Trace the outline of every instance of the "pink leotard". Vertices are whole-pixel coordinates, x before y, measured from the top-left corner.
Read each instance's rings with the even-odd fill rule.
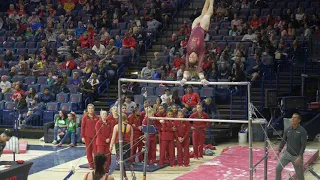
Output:
[[[186,69],[188,72],[189,68],[189,55],[193,52],[195,52],[198,56],[197,68],[198,72],[202,72],[202,66],[203,60],[205,53],[205,42],[204,44],[205,30],[199,25],[201,24],[197,24],[192,30],[188,42],[187,46],[186,61]]]

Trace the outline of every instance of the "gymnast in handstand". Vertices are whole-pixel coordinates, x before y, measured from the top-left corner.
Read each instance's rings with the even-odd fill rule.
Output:
[[[192,25],[192,29],[187,46],[186,59],[186,70],[184,71],[183,78],[180,82],[183,86],[188,79],[189,79],[192,74],[190,71],[193,67],[194,68],[196,73],[198,73],[199,78],[201,82],[203,85],[207,85],[209,83],[205,78],[203,73],[202,66],[204,60],[205,54],[205,44],[204,39],[207,31],[208,31],[210,24],[210,20],[213,13],[213,10],[214,0],[206,0],[205,4],[202,11],[201,15],[194,20]]]

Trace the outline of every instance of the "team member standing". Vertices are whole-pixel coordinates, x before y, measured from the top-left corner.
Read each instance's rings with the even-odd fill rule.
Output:
[[[100,120],[96,123],[95,130],[97,133],[96,143],[97,147],[97,153],[101,153],[106,154],[107,158],[106,170],[108,173],[111,162],[111,154],[109,150],[110,150],[110,144],[112,136],[113,125],[108,121],[107,120],[107,112],[105,111],[101,111],[100,114]]]
[[[0,136],[0,158],[6,145],[6,141],[7,142],[11,139],[12,135],[12,132],[10,130],[6,129],[4,131]]]
[[[156,135],[158,135],[154,132],[149,133],[148,151],[148,157],[147,164],[152,164],[156,163],[156,146],[157,144],[156,139]],[[148,117],[150,117],[154,116],[154,113],[153,108],[149,107],[145,109],[146,111],[143,122],[143,126],[147,126]],[[149,124],[155,128],[156,128],[155,122],[154,120],[150,120]]]
[[[194,159],[202,158],[203,156],[203,149],[205,137],[205,131],[209,126],[210,124],[207,122],[197,121],[193,121],[192,128],[191,126],[192,132],[192,138],[194,155]],[[209,119],[209,117],[207,113],[203,112],[203,109],[201,105],[197,105],[196,108],[196,112],[192,113],[189,118],[202,119]]]
[[[83,116],[82,121],[81,128],[82,142],[85,143],[86,147],[86,154],[88,161],[89,165],[89,169],[93,169],[94,167],[93,157],[95,156],[96,152],[96,133],[95,128],[96,124],[99,119],[99,118],[94,112],[94,105],[92,104],[88,104],[87,109],[87,113]]]
[[[297,176],[298,180],[304,180],[303,155],[306,147],[307,139],[307,133],[305,129],[301,126],[300,127],[301,116],[296,113],[292,115],[292,125],[284,132],[284,136],[279,146],[279,151],[277,155],[278,157],[281,152],[285,144],[287,144],[287,147],[280,159],[276,167],[276,180],[281,180],[281,173],[284,167],[290,162],[292,162],[294,168]]]
[[[141,140],[142,136],[143,137],[142,129],[142,125],[143,117],[139,114],[141,114],[139,106],[138,106],[136,107],[135,108],[133,114],[129,115],[128,120],[129,118],[129,124],[132,126],[133,130],[133,144],[134,144],[131,150],[132,154],[132,156],[136,154],[141,153],[143,147],[143,143]],[[139,162],[142,162],[143,160],[143,155],[141,154],[138,156]],[[134,158],[131,159],[131,162],[135,162],[135,155]]]
[[[107,116],[107,120],[112,126],[112,132],[114,127],[114,126],[118,124],[118,116],[117,107],[115,106],[111,108],[110,111],[112,113]]]
[[[178,166],[189,166],[190,160],[189,147],[190,141],[189,136],[189,132],[191,128],[190,122],[188,121],[176,121],[175,120],[174,125],[177,129],[175,132],[176,144],[177,148],[177,152]],[[184,114],[182,111],[178,111],[178,117],[176,118],[184,118]]]
[[[162,130],[161,136],[160,155],[160,159],[159,163],[162,167],[163,164],[164,166],[166,151],[169,156],[169,162],[171,167],[173,167],[175,162],[174,139],[174,132],[176,131],[176,127],[174,126],[174,122],[171,120],[163,120],[162,126],[161,130]],[[168,119],[169,118],[174,118],[173,113],[170,109],[167,114]]]

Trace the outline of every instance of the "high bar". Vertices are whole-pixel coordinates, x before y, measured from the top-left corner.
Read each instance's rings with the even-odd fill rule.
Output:
[[[149,117],[149,119],[154,120],[169,120],[186,121],[194,121],[211,122],[219,122],[232,123],[236,123],[247,124],[250,122],[247,120],[235,120],[219,119],[202,119],[186,118],[176,118],[160,117]],[[267,123],[267,121],[263,119],[257,119],[252,121],[253,124],[263,124]]]
[[[124,82],[131,82],[144,83],[161,84],[180,84],[180,82],[178,81],[173,81],[155,80],[138,79],[134,79],[120,78],[119,81]],[[251,83],[249,82],[209,82],[208,86],[209,85],[240,85],[245,86],[243,85],[248,85]],[[202,83],[200,82],[188,81],[184,84],[187,85],[202,85]]]

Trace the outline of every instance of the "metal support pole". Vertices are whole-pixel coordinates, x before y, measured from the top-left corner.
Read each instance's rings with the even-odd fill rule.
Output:
[[[251,100],[251,96],[250,92],[251,90],[251,86],[249,83],[247,87],[248,99],[248,108],[249,106],[248,115],[248,119],[249,123],[248,121],[249,138],[249,170],[250,180],[253,180],[253,159],[252,142],[252,138],[253,134],[252,129],[252,115],[250,106],[251,106],[250,104]]]
[[[122,109],[121,94],[121,81],[119,78],[118,83],[118,115],[119,119],[118,123],[119,139],[119,155],[120,173],[120,180],[123,180],[124,178],[124,170],[123,153],[123,144],[122,127],[122,114],[121,107]]]
[[[267,180],[267,164],[269,155],[268,154],[268,142],[269,138],[268,137],[267,128],[268,124],[266,120],[265,120],[266,122],[264,124],[264,128],[265,136],[264,141],[265,139],[264,146],[265,153],[264,164],[264,180]]]
[[[149,160],[148,158],[148,154],[149,138],[149,130],[150,120],[148,117],[147,122],[146,137],[145,149],[144,160],[143,175],[143,180],[146,180],[147,164],[148,160]]]

